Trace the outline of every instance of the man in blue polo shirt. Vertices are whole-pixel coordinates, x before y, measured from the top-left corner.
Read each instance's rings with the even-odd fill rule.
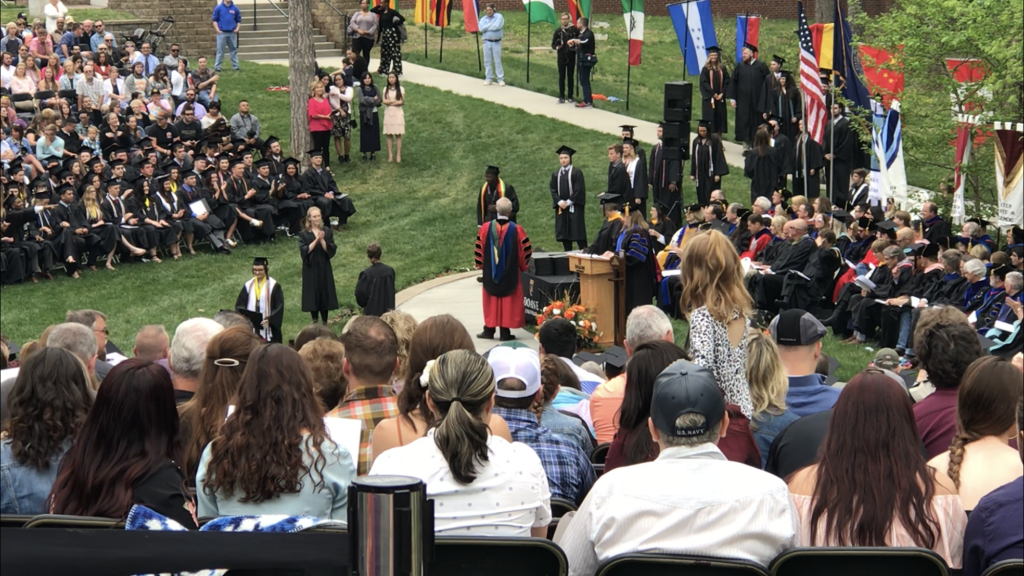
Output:
[[[821,340],[827,332],[823,324],[813,315],[800,309],[789,309],[779,314],[769,326],[769,333],[778,346],[781,359],[788,376],[789,386],[786,401],[789,411],[801,417],[831,409],[840,395],[840,390],[824,384],[825,377],[816,373],[817,361],[821,354]]]
[[[212,19],[217,36],[215,63],[215,71],[220,73],[225,46],[229,50],[232,65],[235,71],[240,71],[237,55],[237,41],[241,23],[241,17],[240,10],[234,4],[232,0],[224,0],[213,10]]]

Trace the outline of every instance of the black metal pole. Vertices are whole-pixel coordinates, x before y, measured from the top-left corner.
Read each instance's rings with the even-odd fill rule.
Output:
[[[482,66],[481,53],[480,40],[480,36],[479,31],[475,33],[478,59],[478,70],[481,71],[483,70]]]
[[[528,35],[527,56],[526,79],[527,83],[530,83],[530,53],[532,25],[532,3],[527,5],[528,9]]]
[[[684,35],[683,56],[683,80],[685,81],[687,77],[688,44],[689,33]],[[690,10],[691,2],[686,2],[686,11],[685,18],[687,26],[689,28],[690,18]]]
[[[428,56],[427,45],[427,26],[424,22],[424,56],[425,60]]]
[[[443,62],[443,55],[444,35],[445,27],[441,27],[441,37],[440,48],[439,63]]]
[[[257,26],[257,15],[256,0],[253,0],[253,26],[252,30],[256,32]]]

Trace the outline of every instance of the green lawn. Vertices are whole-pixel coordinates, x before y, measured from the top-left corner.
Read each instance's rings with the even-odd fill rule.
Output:
[[[529,233],[537,251],[561,250],[554,237],[548,185],[551,172],[557,167],[556,148],[565,142],[577,149],[576,164],[589,177],[591,196],[605,187],[607,135],[481,101],[470,102],[442,91],[413,85],[407,87],[406,123],[409,133],[401,165],[386,163],[386,152],[375,164],[357,162],[333,169],[341,190],[352,194],[358,213],[338,237],[339,252],[333,262],[341,307],[356,308],[353,293],[358,274],[367,264],[363,251],[369,242],[381,243],[385,261],[397,270],[399,290],[449,271],[472,267],[475,232],[475,204],[486,164],[500,165],[505,183],[515,187],[521,199],[520,221]],[[37,337],[46,326],[61,322],[67,309],[95,308],[108,314],[112,341],[129,351],[136,331],[141,325],[159,323],[171,330],[180,322],[193,316],[211,316],[221,308],[232,308],[242,284],[249,279],[251,259],[256,255],[270,257],[271,273],[284,287],[286,303],[284,334],[290,339],[308,321],[300,306],[301,273],[297,242],[281,235],[273,245],[241,247],[230,257],[212,255],[204,245],[199,256],[156,264],[121,265],[116,272],[84,272],[82,280],[74,281],[61,277],[52,282],[3,287],[0,329],[19,344]],[[231,114],[240,96],[246,97],[264,127],[264,136],[277,135],[288,145],[288,93],[266,91],[266,86],[287,85],[286,67],[245,63],[241,74],[224,73],[221,84],[226,113]],[[601,224],[596,201],[587,209],[589,234],[595,235]],[[481,130],[481,126],[501,126],[500,133]],[[353,140],[358,159],[358,133]]]
[[[76,22],[81,22],[87,19],[92,20],[103,20],[104,22],[128,20],[137,20],[136,16],[130,13],[103,8],[69,8],[69,15],[73,16]]]

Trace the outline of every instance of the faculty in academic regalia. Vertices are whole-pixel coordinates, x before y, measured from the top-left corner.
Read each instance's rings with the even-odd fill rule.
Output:
[[[623,224],[623,219],[620,210],[621,195],[610,191],[598,195],[602,208],[605,220],[595,239],[594,243],[585,249],[585,253],[593,255],[602,255],[613,252]]]
[[[659,125],[657,132],[659,141],[652,150],[649,169],[648,182],[654,203],[664,205],[665,215],[675,223],[681,222],[682,197],[681,190],[682,151],[677,149],[672,151],[666,149],[663,142],[663,125]]]
[[[803,195],[809,199],[818,198],[821,194],[821,171],[824,164],[822,153],[822,146],[809,136],[805,128],[804,120],[800,119],[799,124],[800,134],[795,143],[795,156],[793,180],[793,190],[798,194]],[[806,159],[806,182],[805,179],[805,157]]]
[[[363,315],[374,316],[380,316],[395,309],[395,273],[394,269],[380,261],[382,254],[381,247],[376,243],[372,243],[367,247],[366,254],[372,265],[362,271],[358,278],[355,293],[357,303],[362,309]]]
[[[850,121],[842,115],[842,108],[835,102],[832,106],[832,115],[825,127],[823,142],[825,181],[829,197],[833,205],[841,207],[846,206],[849,199],[848,193],[858,141],[850,125]]]
[[[497,218],[496,202],[502,198],[508,198],[512,205],[512,209],[508,219],[515,223],[519,209],[519,200],[513,186],[505,184],[499,176],[500,168],[496,166],[487,166],[485,173],[485,181],[478,195],[477,211],[478,227]]]
[[[337,217],[339,227],[345,225],[350,217],[356,213],[354,205],[348,195],[340,193],[337,185],[331,173],[323,167],[323,152],[319,150],[310,150],[308,154],[310,159],[310,166],[302,175],[300,179],[302,190],[312,196],[314,204],[319,208],[326,226],[330,228],[330,217]]]
[[[750,190],[751,204],[760,196],[770,197],[776,186],[781,171],[780,166],[779,151],[771,146],[767,128],[762,127],[755,136],[754,145],[751,149],[745,152],[744,169],[745,175],[751,179]]]
[[[630,213],[627,224],[623,228],[616,243],[615,255],[625,261],[625,316],[628,316],[633,309],[639,306],[652,304],[657,283],[657,269],[656,254],[651,250],[650,237],[647,224],[642,213],[636,211]]]
[[[586,247],[588,241],[585,218],[586,190],[584,176],[581,170],[571,165],[572,157],[576,151],[566,145],[557,150],[561,167],[553,173],[550,182],[550,191],[555,212],[555,239],[561,242],[565,251],[571,251],[574,241],[581,251]]]
[[[730,80],[729,74],[721,61],[721,49],[715,45],[706,48],[707,54],[707,60],[701,71],[699,81],[699,87],[702,103],[702,121],[708,124],[710,133],[720,135],[727,131],[727,107],[725,98]]]
[[[702,120],[698,125],[698,133],[692,144],[690,180],[695,183],[697,200],[697,204],[704,205],[709,204],[712,190],[721,189],[721,178],[730,172],[724,156],[722,143],[718,136],[711,133],[711,128],[708,122]]]
[[[277,343],[282,342],[282,330],[284,307],[284,299],[282,287],[269,275],[268,259],[263,257],[256,257],[252,265],[253,278],[245,283],[236,300],[235,309],[239,311],[247,311],[261,314],[263,319],[258,331],[259,336],[268,342]]]
[[[475,253],[476,267],[483,270],[483,283],[482,296],[484,315],[484,331],[477,337],[483,339],[494,339],[496,329],[500,329],[500,341],[514,340],[511,329],[525,327],[525,311],[521,279],[521,273],[527,270],[532,251],[529,239],[524,229],[511,221],[512,203],[509,198],[498,198],[496,202],[496,219],[481,226],[478,234]]]
[[[736,110],[735,119],[735,140],[749,144],[753,142],[754,136],[762,118],[759,113],[761,91],[766,78],[770,72],[763,62],[756,59],[755,54],[756,46],[745,42],[742,53],[742,61],[733,72],[727,92],[730,103]]]
[[[338,250],[333,238],[333,232],[325,223],[320,209],[312,206],[307,213],[305,228],[298,236],[300,251],[302,258],[302,310],[311,314],[314,323],[319,319],[326,326],[329,311],[339,309],[331,260]]]

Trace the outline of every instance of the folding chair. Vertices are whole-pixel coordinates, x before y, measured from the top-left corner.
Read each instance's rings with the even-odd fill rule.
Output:
[[[11,105],[13,106],[18,117],[29,121],[36,115],[36,109],[34,99],[32,94],[24,93],[10,95]]]
[[[47,90],[38,90],[34,95],[35,106],[39,111],[46,106],[45,102],[58,96],[55,91]]]
[[[943,559],[933,551],[921,548],[874,547],[837,547],[835,548],[798,548],[782,554],[772,562],[770,568],[772,576],[803,576],[809,574],[826,574],[830,576],[862,576],[867,573],[873,576],[949,576],[949,571]]]
[[[61,90],[56,94],[61,98],[71,103],[77,103],[77,92],[74,90]]]
[[[486,574],[490,576],[566,576],[568,572],[568,563],[564,552],[550,540],[534,538],[502,538],[437,536],[435,542],[434,559],[430,566],[430,576],[464,576],[470,574]]]
[[[605,443],[598,446],[591,455],[590,461],[594,464],[604,464],[606,460],[607,455],[610,448],[610,443]]]
[[[761,565],[747,561],[695,556],[655,554],[626,554],[609,560],[597,571],[597,576],[632,576],[636,575],[653,576],[768,576],[768,571]]]
[[[552,522],[549,524],[547,538],[553,540],[561,518],[569,513],[577,511],[577,506],[573,502],[559,498],[551,498]]]
[[[37,515],[24,524],[25,529],[64,529],[68,528],[89,529],[123,529],[125,525],[124,521],[119,519],[92,517],[84,517],[65,515],[48,515]]]
[[[1024,560],[1012,559],[1000,562],[991,566],[984,572],[982,576],[1018,576],[1024,573]]]
[[[31,515],[9,515],[5,514],[0,516],[0,528],[21,528],[34,517]]]

